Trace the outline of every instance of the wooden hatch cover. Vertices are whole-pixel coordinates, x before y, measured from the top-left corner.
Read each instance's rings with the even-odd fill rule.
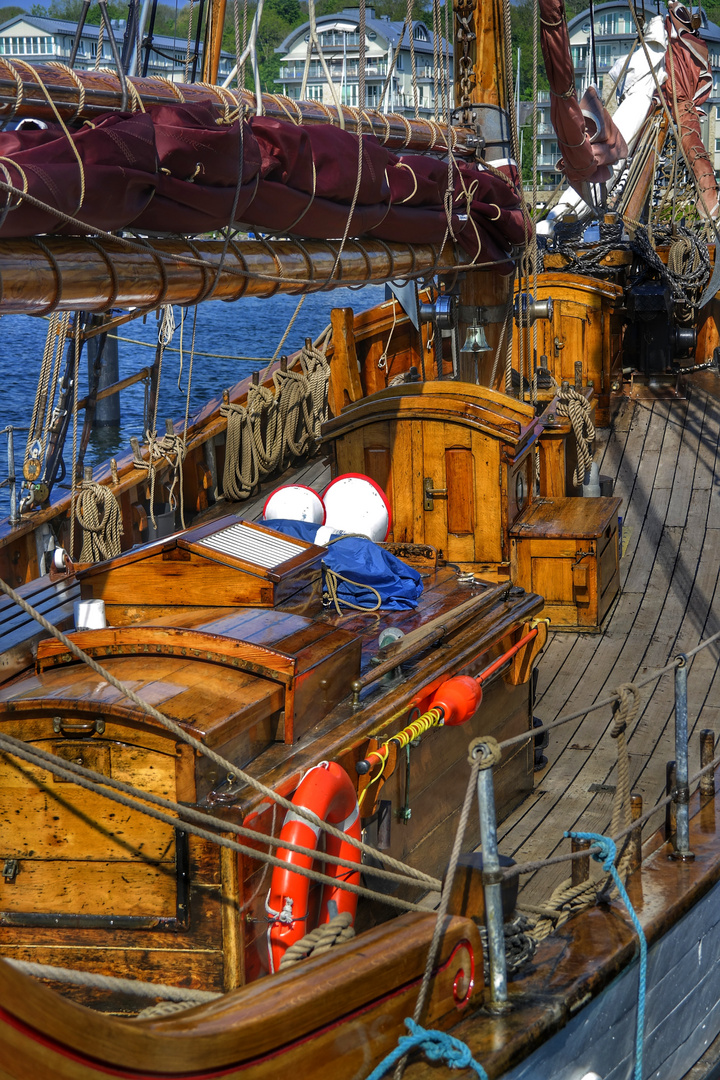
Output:
[[[132,550],[116,558],[86,568],[78,573],[83,599],[98,598],[110,604],[142,603],[146,605],[191,606],[234,606],[274,607],[289,595],[305,587],[318,575],[323,549],[257,524],[243,521],[230,515],[217,521]]]

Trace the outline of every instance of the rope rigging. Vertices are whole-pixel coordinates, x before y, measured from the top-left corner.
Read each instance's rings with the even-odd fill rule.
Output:
[[[591,447],[595,439],[596,432],[590,415],[591,407],[590,401],[582,394],[569,385],[566,389],[560,389],[557,394],[557,415],[566,416],[570,419],[576,442],[577,464],[573,474],[573,484],[577,487],[581,487],[590,468],[593,460]]]
[[[120,505],[110,487],[92,481],[91,477],[85,477],[79,485],[75,506],[75,518],[82,531],[82,546],[79,559],[81,563],[97,563],[116,557],[121,553],[121,537],[123,533]]]
[[[251,495],[261,481],[275,472],[285,468],[291,459],[301,457],[313,451],[319,443],[322,425],[328,417],[328,389],[330,368],[325,353],[308,340],[299,355],[299,370],[280,367],[272,376],[273,390],[261,384],[249,386],[246,404],[224,402],[220,411],[227,419],[226,451],[223,480],[223,488],[226,498],[244,500]]]

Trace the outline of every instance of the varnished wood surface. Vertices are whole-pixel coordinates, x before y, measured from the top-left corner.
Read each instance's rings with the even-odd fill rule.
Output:
[[[95,1016],[89,1026],[86,1012],[0,962],[0,1074],[22,1080],[43,1075],[81,1080],[106,1074],[96,1069],[92,1059],[107,1062],[113,1069],[141,1071],[141,1075],[198,1076],[223,1067],[232,1078],[245,1075],[241,1063],[253,1063],[251,1076],[268,1080],[293,1067],[309,1077],[316,1062],[326,1059],[323,1075],[341,1080],[348,1075],[349,1061],[366,1058],[371,1067],[393,1046],[418,986],[435,920],[432,914],[410,914],[391,924],[371,930],[365,936],[252,987],[245,987],[215,1002],[176,1016],[138,1022]],[[446,932],[428,1013],[435,1026],[446,1027],[459,1015],[453,999],[453,984],[463,960],[456,948],[482,956],[476,927],[468,920],[453,917]],[[7,1023],[8,1014],[26,1029],[42,1030],[45,1045],[23,1038],[25,1049],[20,1056],[15,1051],[17,1028]],[[340,1014],[345,1016],[338,1040],[333,1023]],[[364,1027],[369,1023],[376,1029],[370,1044]]]
[[[50,64],[36,63],[32,69],[19,66],[13,76],[3,70],[0,76],[0,101],[10,104],[13,116],[43,118],[53,121],[59,115],[70,121],[91,119],[121,107],[121,85],[117,75],[111,70],[67,72]],[[186,103],[206,105],[224,119],[237,105],[251,115],[256,109],[255,93],[251,91],[221,90],[204,82],[177,84],[164,79],[132,77],[128,79],[145,105]],[[438,124],[426,119],[412,119],[393,113],[380,113],[372,109],[365,109],[361,119],[364,133],[377,135],[389,149],[440,150],[446,145],[446,134]],[[287,102],[279,94],[263,94],[263,116],[306,124],[337,124],[337,109],[330,113],[314,100]],[[454,127],[451,143],[455,152],[473,154],[466,144],[467,136],[475,133],[461,127]],[[341,105],[345,127],[354,131],[359,120],[349,106]],[[43,82],[52,96],[52,106],[42,91]],[[20,81],[23,89],[19,95],[16,79]]]
[[[49,236],[46,253],[30,240],[0,240],[1,313],[42,314],[57,304],[59,310],[104,311],[113,306],[140,306],[152,309],[160,302],[191,304],[202,299],[208,270],[220,270],[214,295],[215,300],[235,300],[245,295],[272,296],[279,292],[303,292],[310,272],[313,281],[364,284],[439,266],[448,270],[461,258],[452,247],[438,248],[428,244],[415,246],[366,239],[343,250],[336,268],[333,242],[307,241],[304,255],[292,241],[274,241],[272,250],[258,241],[240,241],[236,249],[225,252],[222,242],[201,240],[195,245],[176,240],[156,240],[150,245],[158,257],[154,271],[148,272],[148,253],[134,252],[113,241],[94,241],[92,246],[84,238]],[[203,265],[191,265],[200,257]],[[159,265],[164,256],[162,273]]]

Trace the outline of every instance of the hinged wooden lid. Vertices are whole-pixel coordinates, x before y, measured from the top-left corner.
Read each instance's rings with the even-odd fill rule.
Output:
[[[530,535],[549,539],[562,539],[577,538],[592,539],[600,537],[608,527],[617,522],[617,516],[623,501],[619,497],[595,497],[543,498],[535,500],[519,517],[510,530],[510,537],[521,539]]]
[[[236,606],[243,605],[273,607],[293,579],[308,579],[309,573],[317,571],[324,549],[257,524],[242,521],[231,515],[214,522],[132,550],[114,559],[88,567],[78,573],[84,599],[92,596],[116,604],[138,603],[171,606]]]

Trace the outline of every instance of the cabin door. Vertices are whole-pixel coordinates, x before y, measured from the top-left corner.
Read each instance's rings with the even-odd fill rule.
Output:
[[[392,510],[392,529],[390,538],[395,542],[425,543],[436,547],[444,558],[454,562],[502,561],[502,536],[500,514],[500,446],[498,442],[478,431],[457,423],[429,420],[399,419],[384,425],[376,424],[361,428],[343,440],[343,452],[338,455],[346,472],[350,457],[356,471],[362,471],[376,481],[387,494]],[[354,443],[353,453],[348,455],[348,440]]]

